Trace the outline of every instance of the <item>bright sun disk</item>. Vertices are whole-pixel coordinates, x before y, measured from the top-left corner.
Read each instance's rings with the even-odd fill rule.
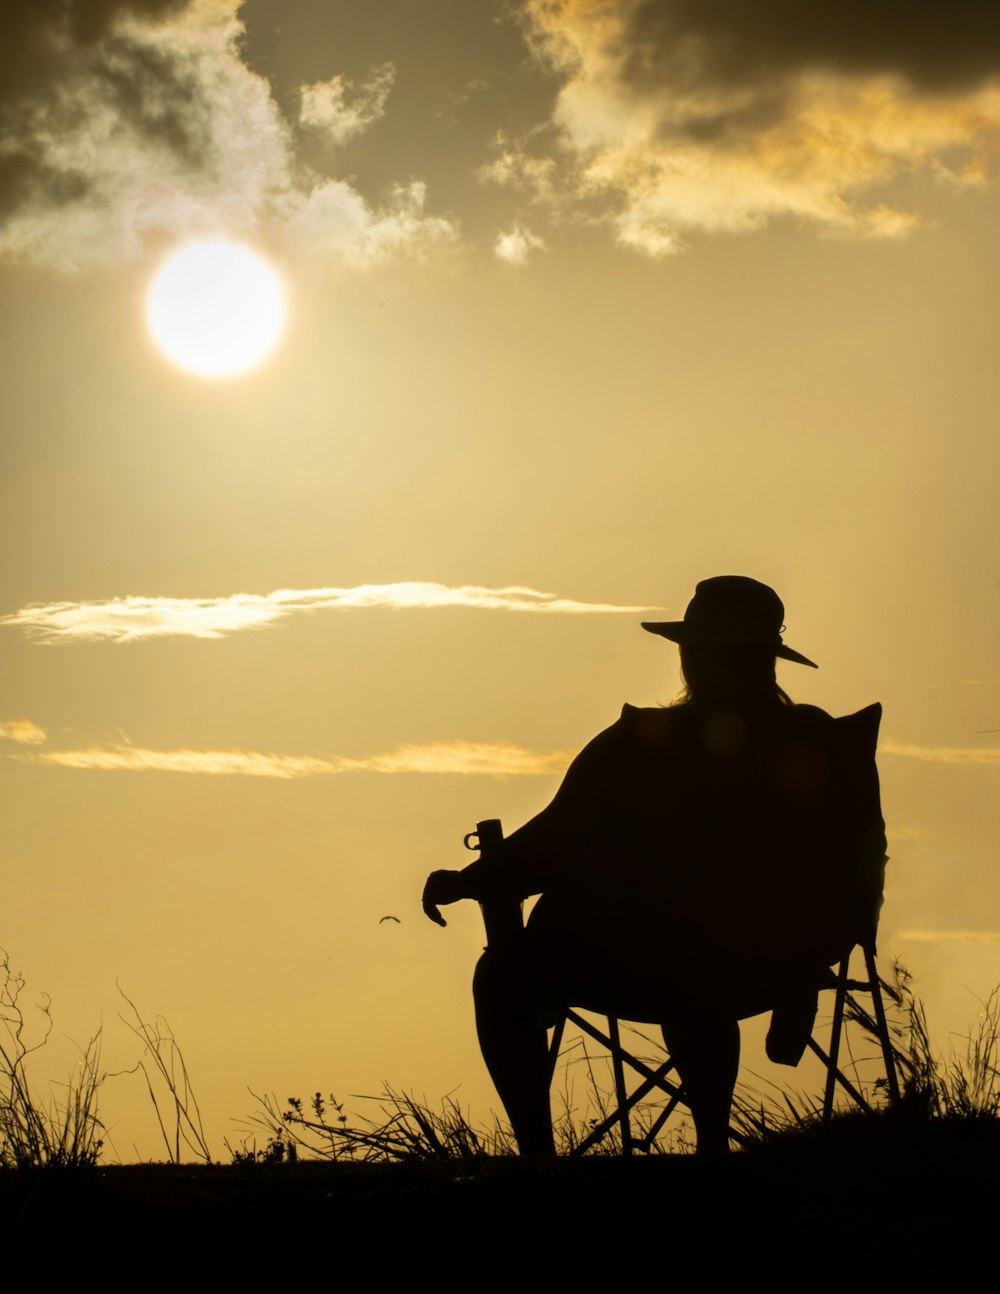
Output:
[[[156,274],[147,297],[147,319],[154,341],[165,356],[184,370],[204,377],[226,377],[242,373],[260,362],[273,349],[283,329],[285,313],[283,289],[276,274],[265,261],[245,246],[222,240],[187,243],[168,258]]]

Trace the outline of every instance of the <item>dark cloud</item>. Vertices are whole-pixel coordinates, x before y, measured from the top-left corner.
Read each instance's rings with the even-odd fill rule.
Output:
[[[202,27],[232,20],[237,0],[211,7],[193,0],[10,0],[0,11],[0,246],[15,256],[30,254],[33,243],[50,241],[56,225],[63,227],[65,247],[54,259],[67,266],[77,259],[67,232],[75,225],[93,246],[102,208],[112,239],[115,217],[111,207],[139,182],[160,175],[166,185],[185,174],[197,183],[211,182],[218,167],[212,132],[215,115],[205,96],[212,77],[206,74],[204,39],[178,40],[170,35],[185,14],[202,15]]]
[[[92,40],[101,36],[123,15],[156,22],[161,19],[174,16],[190,6],[190,0],[62,0],[55,7],[69,11],[69,19],[73,33],[81,40]]]
[[[646,86],[685,74],[703,76],[728,84],[764,81],[813,69],[851,76],[895,74],[907,80],[915,89],[931,93],[973,89],[1000,73],[1000,6],[993,0],[905,0],[723,0],[642,0],[636,5],[621,5],[625,15],[622,37],[625,75],[635,84]]]
[[[44,95],[79,57],[86,54],[122,17],[130,17],[155,23],[175,15],[189,7],[190,0],[6,0],[0,11],[0,109],[18,101],[23,96]]]
[[[117,25],[121,19],[135,19],[152,28],[188,8],[191,0],[9,0],[0,12],[0,127],[4,142],[0,149],[1,214],[16,210],[28,200],[57,206],[83,197],[89,185],[85,172],[70,165],[55,165],[37,141],[65,135],[79,126],[80,97],[72,91],[82,80],[101,81],[107,104],[123,113],[132,129],[158,141],[189,162],[204,144],[189,110],[194,81],[183,63],[132,37]]]
[[[189,107],[199,91],[199,81],[195,69],[176,56],[147,43],[140,43],[121,34],[107,35],[103,41],[99,70],[105,85],[109,105],[131,123],[132,128],[152,141],[162,142],[184,161],[194,163],[208,151],[209,135],[203,119],[192,113]]]
[[[10,146],[7,152],[0,157],[0,220],[30,204],[35,205],[43,203],[52,209],[69,205],[85,197],[91,185],[86,173],[77,170],[52,168],[31,154],[30,150]]]
[[[923,0],[621,0],[521,0],[528,37],[535,54],[564,80],[553,117],[566,157],[576,162],[576,193],[590,203],[601,203],[622,244],[658,257],[680,249],[687,233],[747,232],[789,215],[841,236],[900,238],[918,223],[917,213],[896,209],[887,190],[903,175],[923,173],[959,186],[988,183],[1000,127],[1000,4],[963,0],[946,7]]]
[[[335,262],[361,268],[399,255],[420,255],[455,238],[453,223],[424,213],[425,185],[417,179],[392,187],[380,206],[372,207],[351,183],[316,172],[297,155],[294,123],[280,111],[269,79],[247,66],[240,0],[10,0],[0,11],[0,256],[69,271],[111,259],[132,257],[164,240],[194,237],[223,229],[236,238],[260,233]],[[311,116],[331,133],[358,135],[381,117],[393,78],[380,64],[381,81],[360,83],[360,95],[347,96],[343,78],[327,71],[325,84],[305,86],[322,100]]]

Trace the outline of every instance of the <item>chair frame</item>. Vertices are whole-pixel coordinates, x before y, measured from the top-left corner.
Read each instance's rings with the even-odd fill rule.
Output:
[[[654,1069],[622,1045],[619,1018],[608,1016],[605,1031],[571,1007],[556,1024],[549,1044],[550,1084],[553,1079],[567,1021],[605,1048],[611,1056],[617,1106],[571,1152],[580,1156],[600,1142],[618,1125],[623,1156],[651,1150],[657,1136],[678,1106],[687,1107],[683,1085],[667,1078],[675,1066],[669,1056]],[[821,1118],[825,1125],[832,1117],[838,1084],[861,1110],[871,1112],[871,1104],[838,1065],[847,1005],[855,993],[871,994],[875,1024],[883,1060],[889,1101],[894,1105],[901,1096],[882,992],[883,983],[878,974],[873,947],[862,948],[868,979],[849,978],[850,953],[840,962],[835,979],[822,987],[836,990],[828,1052],[811,1036],[807,1044],[827,1070]],[[656,1089],[667,1097],[667,1104],[641,1138],[636,1136],[631,1125],[630,1111]],[[642,1079],[631,1093],[627,1088],[625,1077],[626,1066]],[[745,1135],[730,1126],[730,1139],[744,1145]]]

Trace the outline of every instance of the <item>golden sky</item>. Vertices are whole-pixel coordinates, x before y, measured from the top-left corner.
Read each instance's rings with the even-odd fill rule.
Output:
[[[641,618],[680,616],[698,578],[731,571],[773,583],[786,602],[787,640],[822,667],[782,666],[792,696],[843,714],[880,699],[886,707],[880,761],[891,857],[880,947],[915,971],[938,1037],[963,1027],[1000,975],[1000,713],[996,381],[1000,17],[990,5],[766,0],[247,0],[32,0],[6,9],[0,55],[0,271],[4,431],[1,766],[5,790],[2,944],[35,990],[52,993],[58,1033],[82,1043],[103,1019],[108,1067],[134,1060],[136,1045],[117,1020],[116,979],[148,1014],[166,1014],[182,1043],[218,1154],[254,1090],[372,1092],[385,1079],[434,1099],[452,1090],[484,1116],[493,1098],[474,1043],[469,982],[483,934],[475,905],[452,910],[446,932],[422,919],[417,897],[430,868],[464,865],[461,838],[479,818],[500,816],[510,830],[547,803],[570,756],[630,703],[667,702],[678,689],[675,649],[639,630]],[[148,283],[173,248],[206,237],[248,244],[282,276],[289,318],[275,353],[247,375],[213,381],[183,373],[154,348],[143,317]],[[156,1152],[138,1080],[116,1079],[105,1097],[119,1154]]]

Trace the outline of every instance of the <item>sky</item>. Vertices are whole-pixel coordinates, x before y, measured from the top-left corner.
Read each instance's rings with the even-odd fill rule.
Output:
[[[27,981],[25,1003],[50,993],[55,1026],[45,1059],[57,1078],[99,1026],[108,1070],[137,1060],[118,984],[149,1018],[165,1016],[181,1044],[217,1155],[261,1094],[374,1093],[384,1080],[435,1101],[449,1092],[484,1120],[495,1101],[475,1045],[469,982],[484,935],[475,904],[451,909],[444,932],[422,918],[418,897],[428,870],[465,865],[462,837],[480,819],[499,816],[510,831],[548,803],[571,756],[630,704],[668,703],[679,687],[675,648],[639,629],[642,618],[679,618],[699,578],[737,572],[771,583],[786,603],[786,641],[821,667],[782,665],[779,680],[795,699],[847,714],[877,700],[885,707],[879,760],[890,857],[879,952],[910,967],[944,1052],[1000,978],[1000,685],[994,348],[999,315],[1000,14],[982,3],[687,0],[26,0],[5,6],[0,54],[0,327],[4,354],[0,748],[5,810],[1,944]],[[153,345],[143,312],[151,279],[173,249],[206,237],[246,244],[275,268],[287,298],[286,328],[272,355],[245,375],[211,381],[179,370]],[[124,1074],[102,1090],[112,1147],[122,1159],[158,1152],[142,1076]],[[747,1025],[747,1062],[764,1081],[802,1081],[759,1057],[759,1023]]]

